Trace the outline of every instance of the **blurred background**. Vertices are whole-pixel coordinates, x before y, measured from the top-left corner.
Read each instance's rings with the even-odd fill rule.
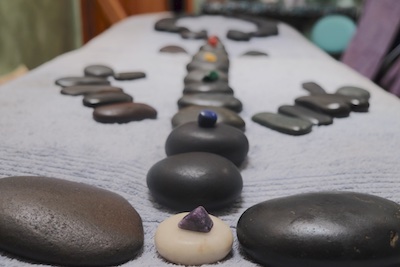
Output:
[[[341,60],[355,69],[368,78],[387,88],[391,85],[380,82],[387,71],[394,65],[400,54],[398,29],[400,24],[400,0],[240,0],[87,0],[0,0],[0,84],[19,76],[62,53],[76,49],[80,47],[121,19],[131,15],[146,13],[168,11],[183,14],[195,14],[226,15],[249,14],[282,21],[291,25],[317,46],[336,59]],[[366,43],[377,38],[380,40],[372,50],[379,54],[375,60],[378,66],[373,70],[363,70],[363,65],[367,64],[372,65],[361,58],[371,55],[355,55],[371,48],[365,47]],[[360,32],[360,28],[370,28],[373,36],[356,38],[360,39],[356,45],[353,45],[356,33]],[[365,13],[369,13],[369,18],[363,20],[365,25],[361,27],[360,21]],[[386,23],[389,28],[384,30],[381,23]]]

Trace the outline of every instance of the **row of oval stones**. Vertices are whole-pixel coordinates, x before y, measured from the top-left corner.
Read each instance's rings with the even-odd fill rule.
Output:
[[[153,119],[157,117],[157,110],[146,104],[133,102],[133,97],[128,94],[124,93],[122,89],[118,87],[111,86],[108,78],[113,77],[117,80],[134,80],[147,77],[144,72],[135,72],[115,73],[112,68],[104,65],[91,65],[84,68],[84,77],[65,77],[56,80],[56,84],[62,86],[61,94],[74,96],[83,95],[83,105],[94,108],[93,115],[94,120],[103,123],[124,123],[132,121],[136,121],[150,118]]]
[[[243,162],[247,155],[249,146],[248,141],[242,130],[244,125],[237,128],[224,123],[217,123],[217,113],[210,109],[214,107],[195,106],[200,110],[195,119],[180,124],[171,132],[166,141],[165,148],[168,157],[158,162],[151,167],[147,175],[147,185],[154,199],[166,207],[179,211],[195,210],[190,213],[182,213],[174,216],[159,225],[155,236],[156,248],[160,255],[169,261],[179,264],[187,265],[213,263],[223,259],[231,250],[233,242],[232,232],[228,226],[217,218],[212,216],[208,216],[206,210],[217,210],[230,206],[237,200],[241,193],[243,185],[242,177],[237,167]],[[194,94],[209,95],[222,94],[230,96],[233,92],[227,84],[227,78],[219,79],[220,74],[215,71],[216,66],[223,66],[225,77],[227,77],[228,63],[226,51],[217,38],[210,38],[206,44],[187,66],[191,70],[185,80],[184,94],[188,94],[186,85],[191,85],[193,90],[200,87]],[[191,217],[189,227],[185,221],[178,222],[185,215]],[[199,205],[204,211],[199,214]],[[212,69],[210,63],[215,63]],[[226,110],[219,106],[218,109]],[[165,242],[167,236],[168,242]]]
[[[302,135],[311,132],[313,125],[328,125],[333,123],[333,117],[339,118],[348,117],[351,111],[356,112],[367,112],[369,108],[369,100],[370,96],[369,92],[364,89],[352,86],[345,86],[340,88],[333,94],[329,94],[320,86],[314,82],[303,83],[303,88],[308,91],[311,95],[300,97],[295,99],[295,105],[283,105],[278,108],[278,113],[266,112],[257,113],[252,118],[253,121],[274,130],[291,135]]]

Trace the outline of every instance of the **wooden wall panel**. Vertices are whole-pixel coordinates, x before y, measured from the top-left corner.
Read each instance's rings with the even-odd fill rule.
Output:
[[[115,17],[109,15],[105,15],[101,7],[102,4],[104,8],[105,3],[100,3],[100,1],[110,2],[107,0],[81,0],[81,8],[82,26],[83,42],[85,43],[111,26],[116,21]],[[128,15],[133,15],[147,13],[167,11],[169,0],[110,0],[115,2],[111,5],[113,5],[117,2],[124,10]]]

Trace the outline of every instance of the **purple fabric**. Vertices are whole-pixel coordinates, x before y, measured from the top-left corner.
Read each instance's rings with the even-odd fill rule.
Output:
[[[400,27],[400,1],[396,0],[382,0],[378,1],[374,0],[366,0],[363,14],[360,19],[357,31],[345,52],[341,60],[344,63],[357,71],[369,79],[374,80],[382,62],[383,57],[386,55]]]

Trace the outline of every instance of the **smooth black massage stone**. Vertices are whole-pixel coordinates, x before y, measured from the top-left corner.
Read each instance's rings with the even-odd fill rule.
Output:
[[[219,81],[228,82],[228,74],[219,70],[214,70],[208,71],[210,70],[203,70],[197,69],[192,71],[191,71],[185,76],[184,81],[185,84],[189,83],[202,82],[214,82]],[[216,76],[215,80],[207,80],[207,76],[209,76],[211,72],[216,73]]]
[[[84,75],[87,76],[101,77],[105,78],[109,76],[113,76],[114,72],[113,69],[107,66],[103,65],[91,65],[84,68]]]
[[[169,208],[179,211],[186,211],[195,209],[199,206],[203,206],[207,210],[215,210],[227,207],[233,204],[239,197],[241,193],[243,185],[241,174],[235,165],[230,161],[225,158],[215,154],[202,152],[192,152],[175,155],[168,157],[158,162],[151,167],[147,175],[147,185],[154,199],[161,204]]]
[[[194,32],[187,29],[182,29],[179,33],[183,39],[190,39],[194,40],[201,39],[207,39],[208,35],[207,31],[206,30],[202,30],[198,32]]]
[[[214,111],[217,115],[217,124],[221,123],[229,125],[237,128],[241,130],[245,130],[245,123],[243,119],[236,113],[230,110],[225,108],[206,106],[191,106],[184,108],[180,109],[178,113],[175,114],[171,120],[172,125],[174,128],[183,124],[190,122],[196,122],[198,119],[198,114],[203,110],[209,110]]]
[[[326,92],[321,86],[314,82],[306,82],[302,84],[302,87],[306,90],[312,95],[317,95],[326,94]]]
[[[252,33],[249,33],[236,30],[229,30],[227,33],[227,38],[231,40],[238,41],[249,41],[251,39],[252,35]]]
[[[209,83],[205,82],[201,82],[191,83],[185,84],[184,91],[183,89],[183,94],[203,93],[212,94],[216,93],[229,94],[233,95],[234,93],[233,89],[231,88],[227,82],[218,81],[216,82]]]
[[[83,99],[83,105],[84,105],[88,107],[96,107],[104,105],[117,103],[126,102],[131,102],[133,101],[133,97],[128,94],[121,92],[109,92],[105,93],[99,93],[86,95]]]
[[[264,52],[253,50],[249,50],[251,51],[248,51],[242,54],[242,56],[268,56],[268,54]]]
[[[241,112],[242,108],[242,102],[236,98],[232,95],[216,93],[217,94],[209,94],[199,93],[197,94],[187,94],[182,96],[178,101],[178,106],[180,109],[189,106],[193,105],[200,106],[207,106],[220,107],[227,108],[236,112]]]
[[[271,36],[278,35],[278,28],[276,23],[264,23],[260,25],[259,25],[257,30],[256,31],[251,33],[252,36],[255,37],[266,37]]]
[[[165,19],[161,19],[156,22],[154,27],[156,31],[163,31],[177,33],[184,29],[185,28],[175,25],[177,19],[173,18],[163,18]]]
[[[98,93],[109,93],[113,92],[115,93],[119,92],[123,92],[122,88],[106,85],[91,85],[81,86],[77,86],[63,87],[60,94],[76,96],[79,95],[84,95]]]
[[[197,69],[209,71],[217,69],[224,72],[228,72],[229,68],[229,62],[228,64],[224,62],[209,62],[197,60],[193,60],[187,65],[187,69],[189,72]]]
[[[124,103],[120,103],[102,106],[95,108],[93,112],[93,117],[95,121],[103,123],[126,123],[132,121],[140,121],[146,119],[155,119],[157,116],[157,111],[152,107],[146,104],[130,102],[126,102]]]
[[[179,46],[173,45],[168,45],[170,46],[165,46],[160,49],[159,51],[165,53],[174,53],[172,54],[181,53],[188,54],[186,50],[183,48]]]
[[[339,88],[336,92],[336,94],[355,97],[364,99],[368,100],[370,97],[370,93],[366,90],[358,87],[350,86],[346,86]]]
[[[165,145],[165,151],[168,156],[190,152],[207,152],[217,154],[226,158],[238,166],[245,160],[249,149],[249,144],[248,140],[242,131],[229,125],[223,124],[219,124],[212,127],[203,127],[198,124],[198,122],[189,122],[174,129],[167,138]]]
[[[324,113],[334,117],[345,117],[349,116],[351,109],[350,105],[346,99],[341,98],[326,94],[321,95],[313,95],[300,97],[295,99],[295,103],[302,106],[315,110],[315,111]]]
[[[143,72],[124,72],[122,73],[118,73],[114,74],[114,79],[123,81],[124,80],[134,80],[144,78],[146,77],[146,74]]]
[[[333,98],[335,97],[340,98],[347,102],[350,106],[351,110],[355,112],[368,112],[369,106],[369,102],[367,98],[361,98],[357,96],[348,95],[338,94],[330,94],[332,97]]]
[[[312,123],[308,121],[296,118],[290,117],[285,115],[272,113],[268,112],[264,112],[262,113],[258,113],[252,116],[253,121],[271,129],[278,131],[282,133],[293,135],[303,135],[309,133],[312,129]]]
[[[289,105],[284,105],[279,107],[278,112],[281,114],[290,116],[309,121],[310,122],[315,125],[328,125],[333,123],[333,119],[331,116],[321,113],[316,112],[310,109],[301,106],[295,105],[293,106]]]
[[[68,266],[105,266],[118,265],[134,258],[142,248],[144,240],[142,221],[139,215],[129,202],[119,195],[109,191],[84,184],[54,178],[29,176],[27,177],[11,177],[0,179],[0,249],[21,257],[41,263]]]
[[[266,266],[283,267],[400,267],[400,246],[399,242],[400,222],[400,206],[396,203],[377,196],[350,192],[320,192],[316,193],[301,194],[269,200],[255,205],[246,210],[241,216],[237,225],[237,237],[243,249],[253,260]]]
[[[83,85],[110,85],[110,83],[107,79],[100,77],[94,77],[86,76],[84,77],[68,77],[60,78],[55,81],[55,84],[64,87],[74,86]]]

